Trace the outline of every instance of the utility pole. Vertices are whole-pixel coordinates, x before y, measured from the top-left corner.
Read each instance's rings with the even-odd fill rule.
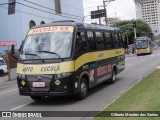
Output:
[[[106,25],[107,27],[108,23],[107,25],[108,22],[107,19],[107,15],[106,4],[105,5],[106,1],[104,0],[103,1],[104,8],[106,11],[105,19]]]
[[[101,18],[99,18],[99,23],[101,26]],[[101,6],[97,6],[98,11],[99,9],[99,7]]]
[[[116,1],[114,0],[103,0],[103,4],[104,8],[106,11],[105,19],[106,25],[107,26],[108,25],[107,14],[107,9],[106,8],[107,6],[111,1]],[[107,1],[109,3],[107,4],[106,3]]]
[[[133,22],[134,34],[135,40],[137,38],[136,31],[136,21],[134,19]]]
[[[137,37],[136,32],[136,28],[134,26],[134,30],[135,40]]]

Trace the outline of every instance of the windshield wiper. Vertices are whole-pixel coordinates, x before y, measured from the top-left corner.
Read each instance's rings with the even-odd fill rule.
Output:
[[[37,56],[39,59],[40,57],[40,59],[43,63],[44,61],[39,55],[31,53],[24,53],[24,55],[28,55]]]
[[[62,62],[63,60],[57,53],[48,51],[35,51],[37,52],[41,52],[53,54],[57,55],[61,60]]]

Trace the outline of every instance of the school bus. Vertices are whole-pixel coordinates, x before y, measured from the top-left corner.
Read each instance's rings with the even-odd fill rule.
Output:
[[[138,37],[135,41],[135,48],[137,56],[141,55],[142,54],[151,54],[153,50],[153,44],[152,40],[148,37],[144,36],[145,37]]]
[[[87,95],[89,89],[105,81],[109,81],[110,83],[114,83],[116,79],[117,74],[124,70],[125,66],[125,57],[121,34],[119,29],[112,27],[89,24],[82,23],[71,21],[58,21],[52,23],[34,27],[30,29],[21,47],[19,60],[17,66],[17,81],[20,95],[25,95],[30,97],[35,100],[40,100],[45,97],[56,96],[70,95],[74,95],[80,99],[84,99]]]

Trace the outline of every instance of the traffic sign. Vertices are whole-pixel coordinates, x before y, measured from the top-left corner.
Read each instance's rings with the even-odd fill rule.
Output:
[[[17,46],[17,42],[15,41],[0,41],[0,46],[9,46],[13,45]]]
[[[102,10],[91,11],[91,19],[94,19],[104,17],[106,16],[106,9],[100,9]]]

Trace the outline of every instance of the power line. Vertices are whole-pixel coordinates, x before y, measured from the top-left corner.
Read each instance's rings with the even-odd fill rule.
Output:
[[[83,17],[77,16],[76,15],[68,14],[68,13],[64,13],[64,12],[62,12],[63,14],[69,15],[69,16],[64,16],[64,15],[61,15],[61,17],[71,18],[71,19],[83,20]],[[51,14],[57,15],[57,14],[50,12],[37,8],[19,2],[15,2],[19,4],[34,9]],[[48,9],[48,10],[56,11],[50,8],[37,4],[27,0],[23,0],[30,3],[39,6],[39,7],[42,7]],[[6,5],[10,3],[3,3],[3,4],[0,4],[0,5]],[[69,16],[73,16],[73,17],[69,17]],[[79,18],[75,18],[75,17],[79,17]],[[81,18],[81,19],[80,19]]]
[[[61,2],[62,5],[72,8],[79,10],[82,10],[80,9],[79,9],[73,6],[62,3]]]
[[[91,6],[93,7],[87,7],[83,9],[88,9],[98,7],[96,6]]]
[[[8,5],[10,3],[4,3],[0,4],[0,6],[3,5]]]
[[[30,8],[41,11],[42,12],[43,12],[56,15],[55,13],[50,12],[43,10],[33,7],[32,7],[28,5],[26,5],[22,3],[16,2],[16,3]],[[73,19],[82,20],[84,19],[80,19],[67,16],[62,15],[60,16]]]
[[[61,3],[61,5],[66,6],[73,9],[82,10],[80,9],[75,7],[67,4]],[[45,0],[43,0],[43,1],[44,1]]]
[[[41,16],[27,12],[26,12],[19,10],[16,9],[16,13],[17,12],[25,14],[30,15],[37,17],[44,18],[50,20],[55,20],[55,17],[54,19],[46,17]],[[89,21],[96,22],[96,20],[85,19],[85,21]],[[0,6],[0,8],[7,9],[8,9],[8,8]]]
[[[50,20],[54,20],[54,19],[41,16],[37,15],[27,12],[22,11],[20,10],[16,10],[16,12],[17,12],[30,15],[38,17],[43,18]],[[9,9],[1,6],[0,6],[0,8],[7,9]]]
[[[36,5],[40,7],[45,8],[49,10],[55,11],[56,13],[56,10],[46,7],[36,3],[26,0],[23,1]],[[64,14],[76,17],[83,18],[80,16],[78,16],[70,14],[63,12],[62,13]]]

